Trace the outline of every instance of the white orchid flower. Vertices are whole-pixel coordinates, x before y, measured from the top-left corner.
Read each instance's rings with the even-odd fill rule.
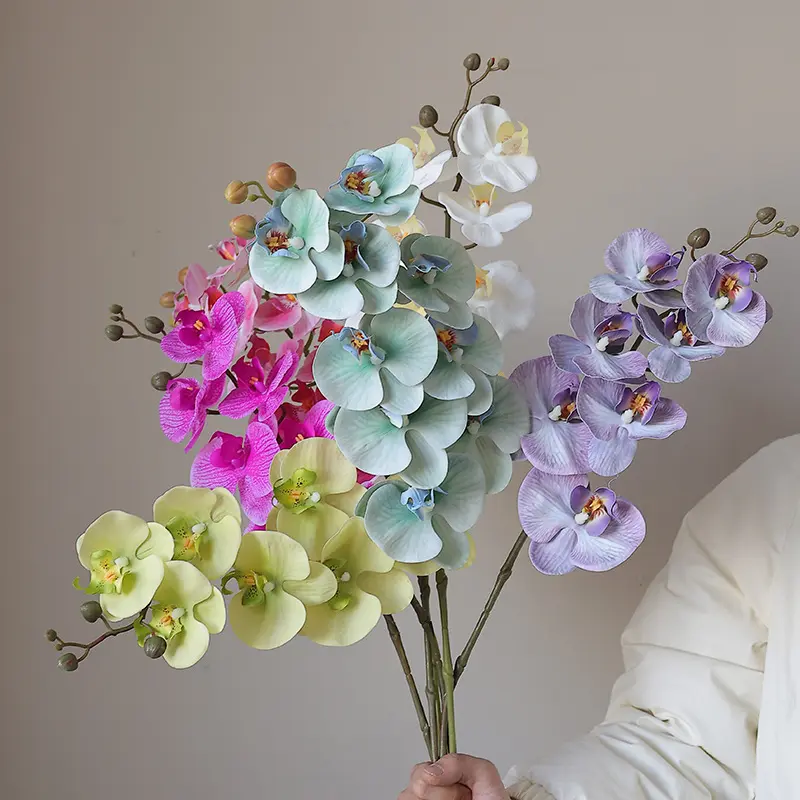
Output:
[[[522,124],[518,130],[505,110],[497,106],[486,104],[479,104],[468,111],[459,127],[457,135],[458,149],[458,170],[469,184],[477,185],[486,182],[510,192],[517,192],[529,186],[536,177],[538,169],[536,160],[528,154],[528,141],[527,128]]]
[[[496,188],[489,183],[481,186],[471,187],[469,205],[463,205],[452,195],[441,191],[438,196],[439,202],[443,204],[452,218],[461,224],[461,231],[465,238],[483,247],[495,247],[503,242],[503,234],[516,228],[532,215],[532,206],[526,202],[511,203],[492,214],[491,207]]]
[[[484,268],[476,268],[476,292],[467,304],[477,313],[488,320],[502,339],[510,332],[524,330],[533,318],[535,291],[533,285],[521,272],[517,264],[511,261],[498,261],[486,265]]]
[[[449,149],[436,154],[436,148],[428,130],[419,126],[412,126],[419,136],[418,143],[407,137],[399,139],[397,143],[406,146],[413,153],[415,172],[411,183],[422,190],[438,182],[455,178],[458,170],[456,162],[452,159],[452,155]]]

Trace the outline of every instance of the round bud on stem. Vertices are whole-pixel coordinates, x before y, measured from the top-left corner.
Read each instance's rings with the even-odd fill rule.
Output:
[[[420,125],[424,128],[432,128],[438,121],[439,117],[438,112],[432,105],[426,104],[420,108],[418,117]]]
[[[247,186],[242,181],[234,180],[228,184],[225,190],[225,197],[228,202],[232,204],[242,204],[248,197],[249,191]]]
[[[52,642],[56,641],[58,637],[57,632],[53,629],[48,629],[45,633],[45,637],[47,641]]]
[[[764,270],[768,263],[768,259],[760,253],[751,253],[746,256],[744,260],[749,263],[758,271]]]
[[[98,602],[93,600],[83,603],[80,607],[80,613],[87,622],[93,623],[100,619],[103,613],[102,608]]]
[[[144,323],[147,330],[151,333],[156,334],[160,333],[164,330],[165,324],[159,317],[153,316],[149,316],[145,318]]]
[[[148,636],[143,645],[144,652],[147,657],[153,659],[157,659],[162,657],[166,650],[167,642],[161,637],[153,634]]]
[[[294,168],[284,162],[275,162],[267,169],[266,180],[269,187],[275,191],[284,191],[294,186],[297,181],[297,174]]]
[[[792,224],[786,227],[783,231],[785,236],[791,238],[797,235],[800,230],[797,225]]]
[[[175,307],[175,291],[167,291],[162,294],[159,299],[159,305],[164,308],[170,309]]]
[[[500,97],[496,95],[488,95],[481,100],[481,104],[487,104],[496,106],[500,106],[501,102]]]
[[[152,376],[150,381],[153,388],[158,391],[164,392],[167,388],[170,380],[172,380],[172,375],[166,371],[159,371]]]
[[[230,229],[233,234],[241,238],[248,239],[252,238],[255,232],[256,220],[252,215],[244,214],[233,218],[229,224]]]
[[[707,246],[711,237],[709,230],[705,228],[696,228],[687,236],[687,244],[691,247],[697,249]]]
[[[123,334],[123,328],[119,325],[113,324],[105,327],[105,336],[111,341],[117,341],[121,339]]]
[[[74,653],[65,653],[58,658],[58,667],[62,670],[68,672],[74,671],[78,668],[79,664],[78,660]]]
[[[183,285],[185,280],[188,273],[188,267],[185,267],[178,271],[177,277],[179,284]]]
[[[123,313],[123,309],[122,305],[114,303],[109,308],[109,313],[116,315]]]
[[[479,53],[471,53],[464,58],[463,64],[466,69],[472,71],[479,69],[481,63],[481,59]]]
[[[763,224],[768,224],[774,220],[777,214],[776,208],[772,207],[763,207],[758,210],[756,215],[759,222]]]
[[[504,71],[508,69],[510,65],[510,62],[508,58],[502,58],[497,61],[497,68]]]

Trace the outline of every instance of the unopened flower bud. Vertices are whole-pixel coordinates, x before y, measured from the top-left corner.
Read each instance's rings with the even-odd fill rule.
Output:
[[[746,256],[744,260],[749,263],[758,271],[760,271],[766,267],[768,263],[768,259],[760,253],[751,253]]]
[[[420,108],[418,116],[420,125],[424,128],[430,128],[437,124],[439,118],[438,111],[431,104],[426,104]]]
[[[55,649],[58,651],[59,651],[63,650],[63,644],[60,642],[56,642],[54,645]]]
[[[87,622],[92,623],[96,622],[102,616],[103,612],[99,602],[93,600],[85,602],[81,605],[80,610],[82,616]]]
[[[174,308],[175,304],[175,291],[168,291],[163,293],[159,299],[159,305],[164,308]]]
[[[149,316],[145,318],[144,323],[147,330],[151,333],[156,334],[161,332],[164,330],[165,322],[158,317],[154,316]]]
[[[478,70],[481,64],[481,59],[479,53],[472,53],[465,57],[463,63],[464,67],[471,71]]]
[[[165,653],[167,645],[166,641],[161,637],[153,634],[153,635],[148,636],[144,643],[143,648],[145,654],[148,658],[155,659],[161,658]]]
[[[756,215],[759,222],[763,224],[768,224],[773,221],[777,214],[776,208],[772,207],[763,207],[758,210]]]
[[[510,62],[508,58],[500,58],[497,63],[497,68],[504,71],[508,69],[510,65]]]
[[[708,229],[704,228],[696,228],[687,236],[687,244],[693,248],[702,248],[708,245],[710,238],[710,233]]]
[[[481,100],[481,104],[487,104],[496,106],[500,106],[501,102],[500,97],[496,95],[488,95]]]
[[[188,267],[185,267],[178,271],[177,277],[179,284],[183,285],[185,280],[188,273]]]
[[[78,668],[79,664],[78,660],[74,653],[65,653],[58,658],[58,667],[62,670],[68,672],[74,671]]]
[[[48,629],[45,633],[45,637],[47,641],[52,642],[56,641],[58,637],[57,632],[53,629]]]
[[[114,314],[110,316],[111,321],[116,322],[117,322],[121,321],[121,317],[116,314]]]
[[[797,225],[792,224],[788,226],[784,229],[784,233],[786,236],[791,238],[797,235],[800,230]]]
[[[158,391],[166,391],[169,381],[172,380],[172,375],[166,371],[161,371],[154,374],[151,378],[151,386]]]
[[[119,325],[113,324],[105,327],[105,334],[108,339],[112,341],[116,341],[120,340],[123,334],[123,328]]]
[[[252,215],[244,214],[233,218],[229,224],[230,229],[234,235],[244,239],[249,239],[253,237],[255,232],[256,220]]]
[[[225,190],[225,197],[228,202],[232,204],[242,204],[248,197],[249,191],[247,186],[242,181],[234,180],[229,183]]]
[[[123,310],[123,307],[119,304],[114,303],[116,304],[112,304],[109,308],[109,312],[112,314],[121,314]]]
[[[275,191],[284,191],[294,186],[297,181],[297,174],[294,168],[286,162],[275,162],[267,169],[266,181],[269,187]]]

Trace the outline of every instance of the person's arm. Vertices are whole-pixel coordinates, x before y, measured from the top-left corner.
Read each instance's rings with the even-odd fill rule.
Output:
[[[706,800],[711,797],[748,800],[754,795],[756,740],[774,571],[798,508],[800,437],[779,441],[759,452],[722,483],[686,517],[669,562],[649,590],[622,638],[626,670],[615,686],[606,721],[589,734],[559,749],[554,756],[521,774],[514,771],[507,779],[511,796],[520,800],[668,800]]]

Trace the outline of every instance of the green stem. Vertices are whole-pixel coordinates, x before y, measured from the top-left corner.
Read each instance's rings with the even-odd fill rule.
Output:
[[[448,579],[445,569],[439,569],[436,574],[436,582],[440,613],[441,624],[443,677],[447,718],[447,753],[457,753],[456,727],[454,694],[455,686],[449,627],[449,616],[447,595]]]
[[[730,256],[745,243],[751,239],[762,238],[766,237],[775,233],[782,233],[781,229],[785,224],[785,220],[779,220],[768,230],[758,233],[753,232],[758,220],[755,220],[750,226],[747,233],[731,248],[722,251],[721,255],[726,256]]]
[[[463,650],[456,660],[454,674],[454,683],[457,684],[467,666],[471,654],[483,630],[505,584],[511,576],[516,561],[523,547],[528,540],[527,533],[521,531],[508,554],[498,574],[494,585],[477,622]]]
[[[417,716],[420,728],[430,760],[435,760],[432,747],[430,726],[424,710],[420,696],[402,640],[399,629],[392,615],[383,615],[390,636],[402,668]]]
[[[431,729],[433,758],[437,759],[441,756],[439,731],[441,710],[438,686],[435,673],[433,648],[427,631],[423,625],[422,629],[423,633],[426,672],[426,684],[425,688],[428,710],[428,717]],[[420,591],[420,604],[430,619],[430,598],[431,590],[428,576],[420,576],[418,580]]]
[[[261,194],[261,199],[265,200],[268,204],[273,205],[273,201],[270,196],[266,193],[265,189],[259,181],[249,181],[245,183],[245,186],[256,186],[259,190]]]

